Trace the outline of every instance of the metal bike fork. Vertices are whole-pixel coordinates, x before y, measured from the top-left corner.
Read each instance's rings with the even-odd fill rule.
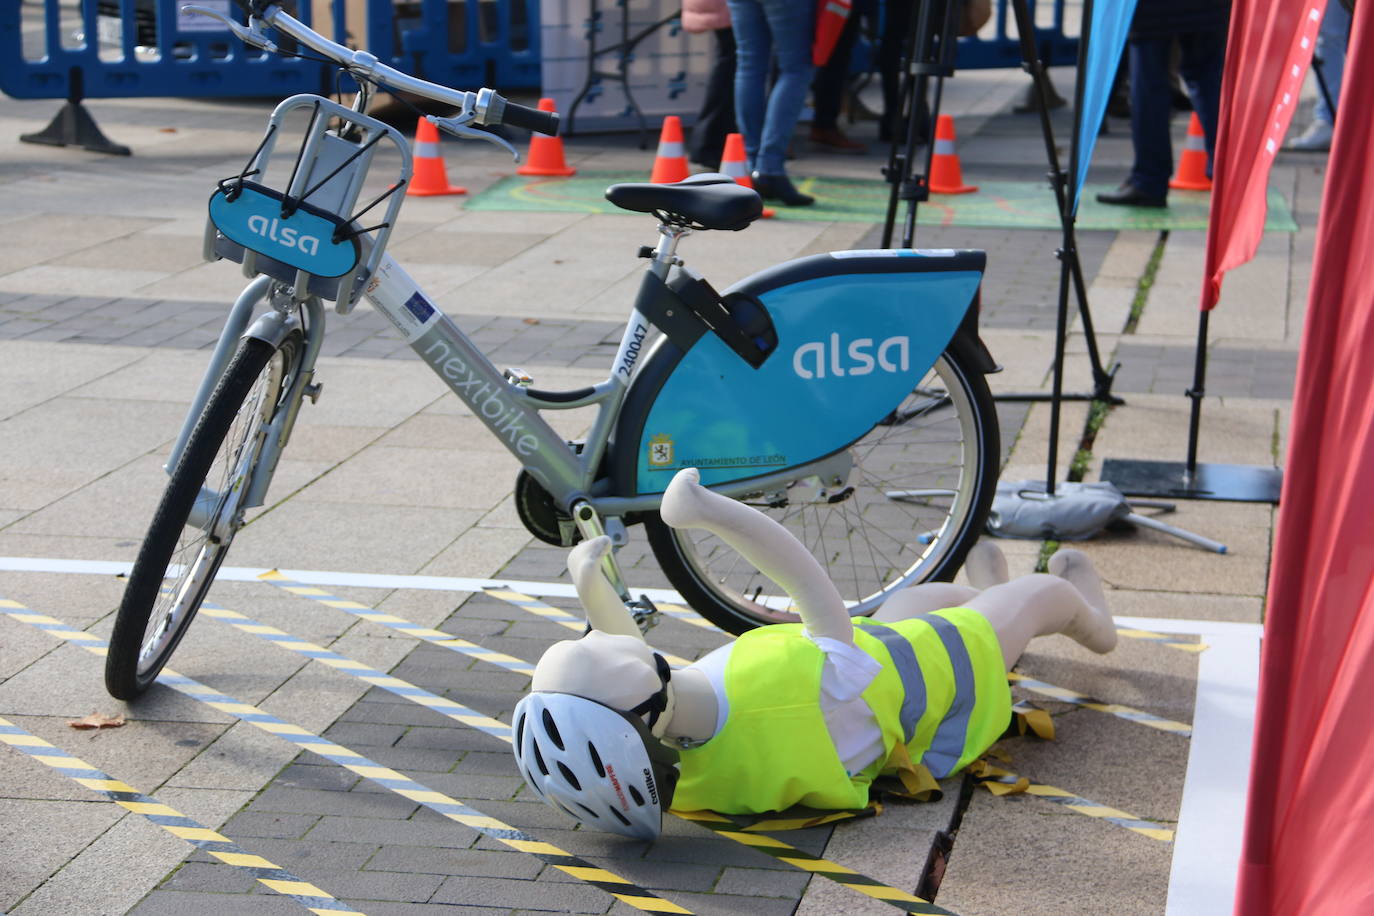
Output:
[[[249,321],[258,305],[268,293],[272,278],[263,276],[256,279],[245,288],[232,308],[164,469],[170,474],[181,458],[190,436],[242,338],[253,337],[277,346],[300,323],[294,314],[294,307],[273,302],[273,309],[249,325]],[[312,297],[299,304],[306,310],[307,322],[305,347],[296,372],[277,412],[266,429],[263,443],[255,458],[243,500],[236,507],[237,511],[261,505],[283,449],[288,441],[303,398],[309,396],[315,402],[322,387],[312,383],[315,362],[322,345],[324,325],[324,309],[318,299]],[[202,486],[187,523],[207,530],[226,521],[210,517],[221,496]]]

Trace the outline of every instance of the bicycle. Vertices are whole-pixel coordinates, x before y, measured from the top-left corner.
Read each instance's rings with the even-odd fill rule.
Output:
[[[512,146],[478,127],[505,124],[555,134],[558,115],[510,103],[489,88],[467,93],[417,79],[326,39],[266,0],[242,0],[246,26],[209,11],[247,44],[274,52],[267,28],[341,66],[360,86],[350,108],[317,95],[293,95],[274,110],[262,142],[240,174],[222,181],[211,199],[204,255],[238,262],[251,279],[232,307],[167,463],[170,479],[132,569],[110,639],[105,678],[111,695],[131,700],[150,686],[186,632],[249,508],[260,506],[304,400],[320,396],[314,369],[325,330],[325,301],[345,315],[363,296],[398,328],[413,349],[524,466],[514,485],[518,514],[534,538],[561,546],[606,533],[620,547],[639,523],[669,581],[693,608],[730,633],[794,617],[784,599],[764,594],[768,580],[713,537],[672,530],[656,514],[662,491],[677,469],[696,465],[705,485],[772,513],[816,553],[858,615],[874,609],[891,591],[919,581],[952,577],[986,522],[1001,458],[996,414],[984,375],[998,368],[977,335],[977,299],[986,255],[979,251],[843,251],[777,264],[718,293],[675,254],[679,241],[692,231],[743,229],[762,213],[759,196],[722,175],[706,174],[673,185],[618,184],[606,191],[612,203],[658,217],[658,245],[639,250],[650,261],[605,381],[572,391],[541,391],[518,369],[498,370],[385,251],[411,170],[410,148],[399,132],[365,113],[374,86],[382,85],[451,105],[458,114],[430,119],[448,133]],[[383,140],[400,154],[395,178],[372,202],[353,212]],[[543,420],[540,411],[597,407],[585,439],[568,443]],[[291,159],[275,149],[294,115],[309,115],[286,181],[269,181]],[[611,553],[605,561],[608,578],[645,627],[657,613],[648,599],[632,599]],[[390,197],[382,222],[365,228],[359,217]]]

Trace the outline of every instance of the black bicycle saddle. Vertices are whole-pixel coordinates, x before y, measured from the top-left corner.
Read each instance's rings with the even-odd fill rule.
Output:
[[[738,184],[730,177],[719,173],[703,173],[673,184],[645,183],[621,183],[610,186],[605,193],[606,199],[621,209],[658,214],[666,222],[697,228],[738,231],[745,228],[762,214],[762,200],[754,190]]]

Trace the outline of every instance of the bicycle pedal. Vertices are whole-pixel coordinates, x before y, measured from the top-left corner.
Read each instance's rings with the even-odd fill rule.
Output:
[[[662,614],[646,595],[641,594],[638,600],[627,601],[627,606],[642,634],[646,634],[662,620]]]

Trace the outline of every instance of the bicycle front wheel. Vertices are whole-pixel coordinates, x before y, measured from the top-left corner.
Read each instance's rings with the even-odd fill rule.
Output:
[[[902,403],[863,437],[833,459],[823,478],[800,478],[779,489],[747,495],[742,500],[779,521],[810,550],[839,589],[854,615],[870,614],[896,590],[924,581],[951,580],[984,527],[994,495],[1000,456],[999,427],[992,396],[967,342],[956,338]],[[674,530],[655,515],[645,521],[651,547],[669,581],[693,608],[728,632],[739,634],[758,625],[799,620],[779,588],[720,539],[702,530]]]
[[[106,662],[105,681],[108,692],[117,699],[131,700],[150,687],[184,635],[206,595],[236,531],[242,524],[243,500],[265,438],[267,425],[282,405],[283,396],[299,364],[303,341],[299,332],[291,332],[279,348],[253,338],[244,338],[210,397],[169,480],[132,570],[116,617]]]

